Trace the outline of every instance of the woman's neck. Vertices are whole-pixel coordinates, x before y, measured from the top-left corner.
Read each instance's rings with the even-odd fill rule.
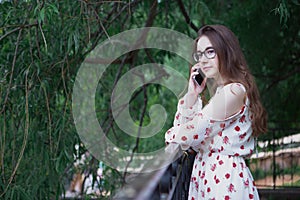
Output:
[[[224,86],[227,82],[226,78],[225,80],[220,74],[219,76],[215,78],[216,83],[218,87],[220,86]]]

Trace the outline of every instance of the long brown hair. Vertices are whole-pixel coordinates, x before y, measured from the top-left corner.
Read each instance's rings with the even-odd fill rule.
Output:
[[[219,70],[223,77],[228,81],[226,84],[237,82],[241,83],[245,86],[250,103],[250,110],[252,117],[252,123],[253,135],[258,136],[259,134],[267,132],[267,115],[266,111],[261,103],[258,89],[254,79],[248,67],[246,60],[242,51],[238,40],[234,33],[229,29],[222,25],[204,25],[198,32],[198,36],[195,41],[195,49],[196,51],[198,39],[203,35],[207,36],[215,49],[219,60]]]

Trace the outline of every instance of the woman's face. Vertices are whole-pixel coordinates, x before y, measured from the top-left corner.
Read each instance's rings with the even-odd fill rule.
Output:
[[[212,58],[206,58],[209,57],[213,57],[210,55],[214,55],[215,51],[213,48],[214,48],[207,36],[201,36],[197,43],[197,52],[201,52],[200,54],[202,53],[202,55],[199,60],[199,65],[202,71],[208,79],[209,78],[213,78],[217,80],[220,79],[219,65],[218,56],[216,55]],[[204,52],[205,52],[204,55],[203,52]]]

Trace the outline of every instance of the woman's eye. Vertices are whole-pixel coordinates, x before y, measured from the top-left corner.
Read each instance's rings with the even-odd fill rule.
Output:
[[[214,54],[216,52],[212,49],[208,50],[207,49],[207,54]]]

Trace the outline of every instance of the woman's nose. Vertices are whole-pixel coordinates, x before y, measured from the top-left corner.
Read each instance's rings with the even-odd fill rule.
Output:
[[[208,62],[208,58],[207,58],[204,56],[202,56],[199,60],[200,62],[198,63],[207,63]]]

